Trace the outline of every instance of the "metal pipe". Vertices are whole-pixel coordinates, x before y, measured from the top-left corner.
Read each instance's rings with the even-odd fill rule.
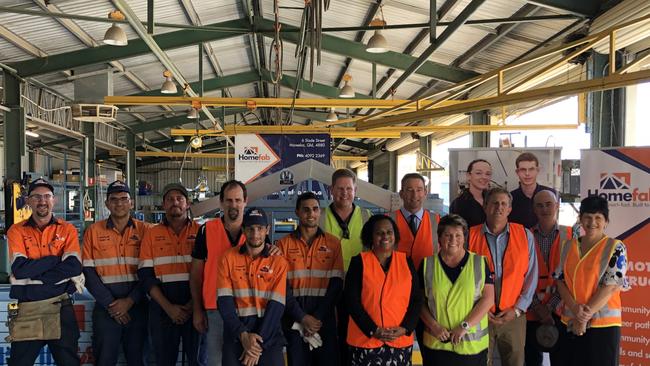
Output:
[[[154,26],[155,28],[154,21],[154,0],[147,0],[147,30],[148,34],[153,35],[154,33]]]
[[[203,98],[204,92],[204,85],[203,64],[203,43],[199,43],[198,48],[199,52],[198,57],[198,62],[199,84],[199,96]]]
[[[429,30],[430,44],[434,44],[436,40],[436,27],[438,22],[437,9],[437,1],[435,0],[430,0],[429,9],[430,17],[429,26]]]
[[[58,13],[44,12],[4,6],[0,6],[0,12],[21,14],[34,16],[71,19],[91,22],[118,23],[129,24],[128,20],[114,20],[106,18],[80,15],[65,13]],[[500,18],[469,20],[464,25],[504,24],[509,23],[525,23],[530,22],[575,19],[584,19],[583,17],[573,14],[561,14],[559,15],[536,16],[526,17]],[[367,31],[381,29],[421,29],[430,27],[430,22],[425,23],[398,24],[382,26],[333,27],[322,28],[322,32],[334,32]],[[191,25],[160,22],[153,22],[154,26],[167,28],[240,33],[244,34],[254,32],[252,27],[246,28],[237,28]],[[445,27],[451,25],[452,22],[437,22],[437,27]],[[285,33],[298,32],[300,29],[282,29],[280,33]],[[258,29],[257,33],[272,33],[274,30],[266,29]],[[148,26],[148,22],[140,21],[141,24]]]

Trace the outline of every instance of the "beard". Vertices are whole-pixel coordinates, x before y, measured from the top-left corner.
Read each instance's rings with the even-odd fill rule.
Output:
[[[302,226],[308,228],[313,228],[318,227],[318,220],[316,220],[312,222],[307,221],[303,222],[300,222],[300,226]]]
[[[248,246],[255,249],[260,247],[264,245],[265,244],[264,240],[259,240],[261,241],[252,243],[247,241],[246,244]]]
[[[240,210],[236,208],[231,208],[227,210],[227,215],[231,222],[237,220],[240,214]]]
[[[35,210],[33,210],[33,214],[41,218],[47,217],[51,212],[51,210],[46,206],[37,206]]]

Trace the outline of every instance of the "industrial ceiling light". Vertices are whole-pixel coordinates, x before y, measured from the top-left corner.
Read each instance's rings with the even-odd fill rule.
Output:
[[[28,130],[26,130],[25,133],[26,136],[29,136],[34,138],[38,138],[40,135],[38,133]]]
[[[369,40],[366,47],[366,51],[370,53],[384,53],[389,51],[388,47],[388,43],[386,39],[382,34],[380,29],[376,29],[373,35]],[[382,19],[376,18],[369,24],[372,26],[385,26],[386,22]],[[383,18],[383,11],[382,16]]]
[[[195,149],[197,149],[201,148],[202,144],[202,140],[200,136],[196,135],[192,137],[192,138],[190,141],[190,146]]]
[[[183,136],[176,136],[173,141],[177,143],[181,143],[185,141]]]
[[[326,118],[326,122],[333,122],[338,121],[338,117],[334,110],[334,108],[331,108],[329,113],[328,114]]]
[[[161,93],[166,94],[175,94],[177,93],[177,89],[176,85],[173,80],[171,72],[168,70],[163,71],[163,75],[166,79],[161,88]]]
[[[353,88],[349,83],[352,79],[351,75],[347,74],[345,74],[343,78],[344,82],[344,86],[341,89],[339,95],[340,98],[354,98],[355,96],[355,92]]]
[[[197,119],[199,118],[199,114],[197,109],[193,107],[192,107],[188,110],[187,117],[189,119]]]
[[[121,28],[114,22],[112,25],[106,32],[103,39],[103,43],[110,45],[117,46],[125,46],[128,44],[128,40],[125,31]],[[120,21],[125,19],[124,15],[118,10],[109,13],[108,18],[112,20]]]

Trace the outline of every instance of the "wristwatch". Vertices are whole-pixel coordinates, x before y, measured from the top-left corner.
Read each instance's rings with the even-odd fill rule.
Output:
[[[520,309],[516,308],[514,310],[516,318],[519,318],[522,314],[523,313]]]
[[[467,331],[471,330],[470,329],[470,326],[468,322],[466,321],[462,321],[460,325],[461,325],[461,328]]]

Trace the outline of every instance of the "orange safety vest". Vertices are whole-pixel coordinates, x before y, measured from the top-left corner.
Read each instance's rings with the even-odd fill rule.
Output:
[[[204,308],[207,310],[213,310],[217,308],[216,301],[217,295],[217,267],[220,262],[221,258],[226,251],[232,247],[226,230],[221,219],[216,219],[207,222],[205,225],[205,234],[207,250],[207,258],[204,267],[204,273],[202,291]],[[245,242],[245,237],[242,233],[236,246],[239,246]]]
[[[559,264],[560,250],[560,246],[567,240],[572,237],[572,228],[560,225],[558,228],[558,234],[553,241],[549,255],[549,264],[546,263],[540,249],[540,246],[536,243],[535,247],[538,264],[538,282],[535,295],[539,298],[542,304],[547,304],[550,299],[555,287],[554,281],[552,274]],[[539,321],[539,319],[533,310],[526,313],[528,321]]]
[[[564,281],[576,302],[580,304],[587,304],[598,289],[600,280],[606,271],[617,244],[619,240],[605,236],[581,258],[578,242],[575,238],[563,246],[560,261],[564,275]],[[611,296],[606,305],[594,314],[589,325],[593,328],[621,326],[621,303],[620,290],[616,290]],[[576,316],[565,306],[560,320],[565,324]]]
[[[505,251],[502,263],[501,291],[499,299],[494,300],[498,304],[501,311],[514,307],[521,293],[529,264],[529,254],[527,237],[525,229],[522,225],[514,223],[508,223],[509,227],[509,235],[507,247]],[[469,242],[469,250],[488,258],[488,263],[491,273],[495,273],[494,261],[485,236],[483,232],[483,224],[470,227]],[[491,311],[495,312],[497,308],[493,305]]]
[[[394,251],[388,273],[384,272],[379,261],[372,252],[364,252],[360,253],[363,266],[361,302],[364,309],[378,327],[399,327],[406,313],[409,304],[411,291],[418,291],[411,288],[412,278],[405,253]],[[378,348],[384,345],[382,341],[365,335],[350,316],[347,337],[347,343],[352,346],[362,348]],[[409,335],[404,335],[386,344],[392,347],[399,348],[410,347],[413,343],[413,334]]]
[[[438,214],[432,213],[425,209],[415,237],[413,235],[408,224],[407,217],[406,219],[400,209],[390,214],[392,219],[396,221],[400,235],[400,239],[397,250],[406,253],[412,260],[416,269],[418,269],[424,257],[425,258],[437,254],[439,249],[437,232],[437,228],[440,217]],[[432,221],[432,215],[434,218]]]

